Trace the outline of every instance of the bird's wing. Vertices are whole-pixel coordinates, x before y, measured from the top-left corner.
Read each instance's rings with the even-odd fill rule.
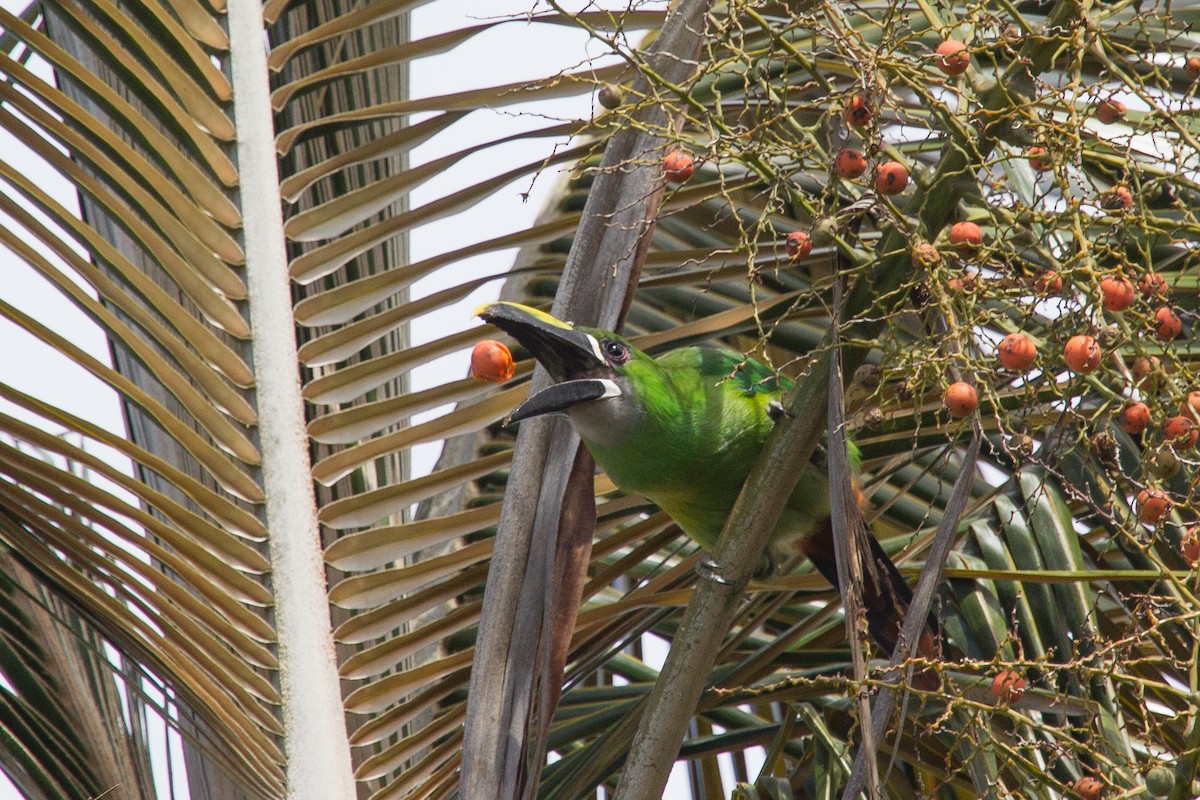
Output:
[[[677,348],[659,356],[654,360],[666,370],[696,370],[704,379],[716,382],[728,380],[741,391],[749,395],[768,394],[773,395],[783,393],[791,388],[793,382],[758,360],[725,348],[701,346]]]

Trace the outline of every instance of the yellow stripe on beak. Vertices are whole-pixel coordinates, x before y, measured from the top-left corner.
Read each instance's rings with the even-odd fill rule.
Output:
[[[541,310],[521,304],[507,301],[500,301],[480,305],[472,312],[472,316],[480,316],[496,306],[507,306],[518,310],[546,324],[568,330],[574,327],[571,323],[564,322]]]

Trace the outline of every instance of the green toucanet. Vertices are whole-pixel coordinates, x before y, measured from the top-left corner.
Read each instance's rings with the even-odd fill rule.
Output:
[[[501,302],[481,306],[475,314],[514,337],[542,364],[556,382],[525,400],[509,417],[509,422],[557,412],[568,416],[597,463],[621,490],[643,495],[669,514],[685,533],[706,550],[712,551],[739,493],[768,436],[790,383],[757,361],[727,350],[709,347],[682,347],[652,358],[615,333],[565,323],[541,311],[517,304]],[[811,465],[800,477],[770,541],[772,559],[778,562],[799,550],[833,586],[838,586],[827,477],[824,470]],[[889,654],[894,647],[912,592],[874,537],[860,524],[847,526],[862,533],[851,537],[864,569],[863,601],[871,634]],[[917,647],[922,655],[932,655],[932,638],[926,633]],[[858,468],[858,449],[851,444],[851,468]]]

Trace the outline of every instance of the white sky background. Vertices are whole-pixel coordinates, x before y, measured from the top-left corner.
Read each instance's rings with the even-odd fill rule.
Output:
[[[480,34],[450,53],[417,61],[412,66],[412,97],[420,97],[542,77],[555,71],[581,69],[590,57],[607,64],[602,47],[589,44],[585,33],[568,27],[511,22]],[[115,394],[100,381],[7,321],[0,319],[0,381],[59,406],[102,427],[124,434],[124,423]],[[509,233],[531,224],[557,187],[562,167],[548,169],[531,187],[529,177],[518,180],[462,214],[415,230],[411,238],[411,258],[414,262],[447,249]],[[47,324],[103,363],[111,362],[103,333],[58,291],[12,253],[0,247],[4,278],[0,283],[0,298]],[[470,156],[417,189],[410,199],[415,208],[519,164],[531,162],[547,153],[551,140],[543,139],[495,147]],[[546,117],[526,114],[533,109],[519,106],[489,111],[477,111],[411,154],[411,164],[418,165],[489,139],[552,124]],[[531,0],[496,0],[485,4],[472,0],[438,0],[412,12],[414,39],[484,21],[478,14],[528,13]],[[417,319],[410,332],[413,345],[431,341],[468,325],[471,309],[498,295],[502,280],[489,283],[458,304]],[[414,300],[473,277],[503,272],[512,266],[515,249],[473,257],[412,286]],[[414,392],[465,376],[469,363],[465,350],[418,368],[410,378]],[[592,111],[593,97],[584,95],[537,106],[537,112],[564,119],[586,118]],[[68,183],[52,170],[35,171],[37,182],[74,210],[78,203]],[[0,130],[0,156],[13,163],[36,164],[8,134]],[[414,475],[430,471],[441,447],[431,444],[416,449],[413,459]],[[686,797],[686,775],[677,767],[666,797]],[[188,797],[181,763],[175,767],[175,798]],[[0,800],[14,800],[21,795],[0,775]],[[164,769],[159,769],[159,797],[171,797]],[[19,12],[26,0],[0,0],[4,8]],[[1,403],[0,410],[33,421],[38,419]],[[419,416],[417,422],[447,411],[445,407]],[[150,739],[164,742],[160,725]],[[726,768],[727,788],[732,788],[732,773]],[[113,459],[127,471],[129,464]],[[527,203],[519,195],[530,192]]]
[[[411,96],[421,97],[539,78],[578,64],[586,57],[587,34],[562,26],[510,22],[485,31],[449,53],[418,60],[411,65]],[[555,187],[560,168],[550,168],[531,186],[529,177],[519,179],[466,212],[417,229],[411,234],[410,255],[412,263],[471,242],[481,242],[531,225]],[[545,118],[529,115],[534,111],[566,118],[587,118],[593,98],[583,95],[554,102],[476,111],[410,154],[413,166],[477,145],[484,130],[488,139],[554,124]],[[546,155],[550,139],[511,142],[472,154],[413,192],[409,204],[415,208],[491,176]],[[531,6],[518,0],[499,0],[482,4],[471,0],[440,0],[412,11],[412,35],[415,40],[483,21],[491,17],[527,12]],[[476,322],[470,321],[470,312],[481,303],[498,297],[502,279],[480,287],[466,300],[415,320],[410,332],[412,344],[419,345]],[[480,254],[434,274],[412,286],[412,299],[426,296],[475,276],[503,273],[513,265],[516,248]],[[418,391],[466,376],[469,356],[464,350],[413,370],[410,390]],[[413,449],[413,474],[429,472],[440,451],[440,444],[428,444]],[[445,413],[445,407],[416,416],[414,423]],[[520,194],[529,191],[529,200],[523,203]],[[513,39],[520,42],[514,57]]]

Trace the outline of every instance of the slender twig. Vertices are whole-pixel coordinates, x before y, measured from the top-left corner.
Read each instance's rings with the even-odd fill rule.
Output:
[[[855,515],[853,493],[850,483],[850,469],[847,438],[844,425],[845,412],[840,343],[840,328],[844,275],[839,274],[835,280],[831,332],[834,342],[829,367],[828,417],[829,421],[828,448],[829,493],[834,547],[848,640],[850,647],[861,735],[860,753],[874,754],[876,750],[871,708],[866,688],[867,673],[862,634],[863,605],[861,596],[864,577],[858,549],[852,546],[856,532],[849,527],[862,521]],[[868,777],[871,798],[879,798],[879,777],[876,759],[870,758],[865,760],[869,767]]]
[[[878,741],[883,735],[896,701],[896,689],[892,687],[900,681],[898,665],[909,657],[910,643],[918,641],[926,622],[936,587],[940,584],[944,568],[954,541],[959,522],[970,499],[971,488],[975,480],[975,466],[981,442],[981,428],[976,424],[972,431],[972,439],[967,449],[962,466],[914,592],[896,648],[889,662],[891,669],[885,680],[888,686],[880,691],[871,710],[873,740]],[[861,792],[870,766],[876,762],[874,755],[865,745],[866,738],[864,733],[864,746],[859,749],[850,778],[842,796],[843,800],[854,800]]]

